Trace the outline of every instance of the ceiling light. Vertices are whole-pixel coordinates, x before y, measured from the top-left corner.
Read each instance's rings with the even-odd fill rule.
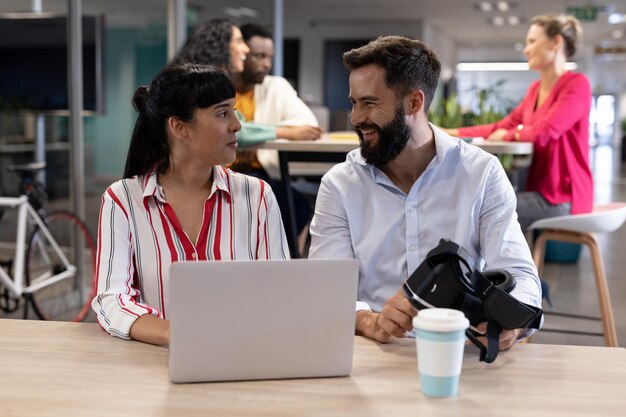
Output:
[[[457,63],[457,70],[460,71],[524,71],[528,70],[528,62],[480,62],[473,63],[467,62]]]
[[[503,16],[495,16],[490,19],[491,24],[495,26],[503,26],[506,22]]]
[[[224,14],[235,18],[246,17],[251,18],[255,18],[258,16],[258,12],[256,10],[246,7],[225,7],[223,10]]]
[[[467,62],[462,62],[457,64],[457,71],[461,72],[478,71],[527,71],[529,68],[527,62],[477,62],[473,63]],[[567,62],[565,66],[567,70],[574,70],[579,66],[574,62]]]
[[[487,1],[480,1],[482,2],[478,3],[478,7],[481,11],[486,12],[491,12],[493,9],[493,4]]]
[[[489,23],[494,26],[504,26],[502,25],[516,26],[520,25],[523,19],[518,16],[513,15],[511,16],[494,16],[488,19]]]
[[[608,18],[608,22],[611,24],[618,24],[626,22],[626,14],[615,13],[611,13]]]
[[[507,19],[507,23],[512,26],[516,26],[520,24],[521,23],[521,19],[517,16],[512,15],[514,16],[508,16]]]
[[[251,18],[255,18],[258,16],[258,12],[255,10],[251,8],[245,7],[240,7],[239,9],[242,16],[250,17]]]
[[[21,19],[42,18],[42,19],[59,16],[57,14],[50,12],[7,12],[3,13],[0,13],[0,19]]]
[[[510,10],[510,5],[508,2],[504,1],[498,1],[496,4],[497,9],[502,12],[506,12],[506,11]]]

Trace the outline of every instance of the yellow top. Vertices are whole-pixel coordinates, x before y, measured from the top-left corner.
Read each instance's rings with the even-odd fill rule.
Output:
[[[244,116],[245,120],[249,122],[254,120],[255,107],[254,94],[254,89],[250,89],[248,92],[242,93],[237,92],[236,95],[235,108]]]

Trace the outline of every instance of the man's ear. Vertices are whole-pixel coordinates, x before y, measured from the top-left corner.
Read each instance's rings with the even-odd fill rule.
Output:
[[[175,117],[170,116],[167,120],[167,125],[169,130],[175,139],[185,139],[188,135],[188,124],[185,122]]]
[[[407,97],[408,110],[406,111],[406,115],[413,115],[417,113],[423,109],[424,105],[425,99],[423,91],[419,90],[410,91]]]

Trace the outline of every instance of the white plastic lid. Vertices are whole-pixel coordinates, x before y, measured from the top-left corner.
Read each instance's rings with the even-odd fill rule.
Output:
[[[432,308],[428,309],[424,309],[419,311],[417,316],[413,318],[412,322],[413,326],[417,329],[436,332],[450,332],[464,330],[469,327],[469,321],[462,312],[457,310],[444,308]]]

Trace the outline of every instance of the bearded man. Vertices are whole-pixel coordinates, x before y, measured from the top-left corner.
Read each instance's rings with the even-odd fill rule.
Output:
[[[323,133],[314,114],[298,96],[296,91],[284,77],[270,75],[274,56],[274,45],[271,33],[259,25],[251,23],[241,26],[242,37],[250,50],[246,57],[243,72],[231,74],[236,88],[236,108],[243,115],[246,122],[276,126],[276,138],[294,140],[317,140]],[[230,167],[234,170],[258,177],[270,183],[279,200],[284,202],[283,188],[280,175],[278,153],[272,149],[250,150],[244,149],[238,153],[237,161]],[[297,233],[301,232],[311,219],[312,207],[305,197],[294,188],[292,192],[295,200],[295,217]]]
[[[359,263],[360,271],[355,323],[356,333],[383,342],[411,334],[413,317],[419,313],[403,294],[402,285],[442,238],[452,240],[466,249],[475,261],[477,269],[505,269],[514,276],[518,284],[510,294],[522,302],[540,307],[541,289],[530,251],[517,221],[515,193],[501,165],[496,157],[445,133],[429,123],[427,117],[438,81],[441,65],[435,54],[421,42],[398,36],[386,36],[344,54],[343,61],[350,74],[351,121],[360,139],[360,148],[349,153],[345,162],[334,167],[322,179],[311,227],[310,258],[355,258]],[[531,334],[533,330],[515,329],[501,332],[500,350],[509,348],[518,340]]]

